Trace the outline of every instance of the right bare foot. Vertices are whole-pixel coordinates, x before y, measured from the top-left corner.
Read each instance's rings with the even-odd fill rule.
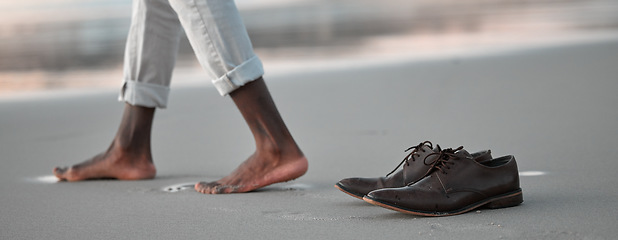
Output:
[[[72,181],[78,181],[90,179],[113,178],[111,179],[127,180],[150,179],[155,177],[156,170],[152,160],[150,145],[150,135],[155,109],[126,104],[121,124],[115,137],[107,151],[92,158],[86,161],[68,168],[62,168],[56,167],[53,171],[55,176],[61,180]]]
[[[140,156],[123,152],[112,146],[107,152],[98,155],[89,160],[83,162],[68,168],[55,167],[53,171],[55,176],[61,180],[70,181],[79,181],[91,179],[109,179],[130,180],[151,179],[155,177],[156,173],[156,169],[150,156]]]

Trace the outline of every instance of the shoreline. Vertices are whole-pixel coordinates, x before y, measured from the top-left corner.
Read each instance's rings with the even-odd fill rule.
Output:
[[[299,51],[310,51],[310,49],[284,49],[275,54],[263,49],[256,49],[256,53],[262,58],[266,70],[265,78],[287,76],[309,72],[352,69],[365,66],[376,66],[440,60],[511,54],[524,51],[592,44],[618,40],[618,30],[616,31],[601,31],[588,34],[567,32],[545,37],[538,37],[534,39],[512,38],[505,36],[498,37],[482,42],[483,36],[478,34],[465,36],[456,34],[449,36],[440,35],[432,36],[379,36],[374,39],[369,39],[367,45],[359,47],[360,52],[335,54],[331,56],[323,55],[311,56],[299,58],[294,52]],[[75,96],[86,94],[107,93],[117,90],[121,83],[122,67],[118,66],[110,68],[69,70],[61,72],[38,71],[26,72],[0,73],[0,102],[66,96]],[[212,87],[208,80],[203,79],[207,75],[195,59],[194,61],[179,62],[174,71],[171,87],[196,86]],[[409,47],[399,52],[392,48],[384,49],[379,46],[392,45],[401,45]],[[409,41],[417,41],[419,46],[415,46]],[[493,38],[490,34],[485,38]],[[287,54],[292,57],[286,59]],[[437,44],[430,41],[437,41]]]

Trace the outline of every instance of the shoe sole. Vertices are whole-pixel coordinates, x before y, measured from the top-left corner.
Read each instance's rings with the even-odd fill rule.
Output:
[[[347,194],[355,198],[362,200],[364,200],[364,195],[360,195],[351,191],[350,191],[343,186],[342,186],[338,183],[334,185],[334,187]]]
[[[522,190],[518,188],[518,190],[511,192],[495,196],[478,202],[467,206],[457,210],[444,212],[416,210],[405,208],[387,203],[381,202],[378,200],[372,199],[366,196],[362,199],[371,204],[393,210],[404,213],[409,214],[424,216],[436,217],[441,216],[450,216],[465,213],[471,211],[475,209],[483,206],[491,209],[502,208],[510,207],[520,205],[523,201],[523,197]]]

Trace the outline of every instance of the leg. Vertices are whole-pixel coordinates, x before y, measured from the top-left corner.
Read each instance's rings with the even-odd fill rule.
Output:
[[[119,100],[127,102],[124,113],[117,133],[108,150],[84,162],[68,168],[54,168],[54,174],[61,180],[75,181],[102,178],[111,178],[125,180],[145,179],[154,178],[156,171],[152,159],[150,146],[151,130],[155,107],[164,108],[166,107],[172,71],[176,57],[181,27],[176,15],[166,0],[134,0],[132,21],[125,51],[124,81]]]
[[[202,66],[206,70],[214,85],[223,97],[231,92],[249,82],[260,78],[264,73],[261,61],[254,53],[248,34],[233,0],[169,0],[171,6],[175,10],[198,60]]]
[[[215,182],[208,183],[202,182],[195,184],[195,190],[204,193],[219,193],[248,192],[274,183],[292,180],[301,176],[307,171],[307,161],[292,137],[280,116],[261,76],[264,74],[261,62],[254,52],[249,38],[233,0],[170,0],[170,4],[176,12],[200,63],[212,75],[213,83],[221,95],[230,95],[252,131],[255,140],[256,150],[251,156],[229,175]]]
[[[234,102],[246,121],[254,137],[256,148],[255,153],[239,166],[229,175],[215,182],[200,182],[195,185],[195,189],[202,193],[222,193],[247,192],[275,183],[293,180],[303,175],[307,171],[308,162],[290,134],[277,109],[263,80],[259,79],[248,83],[230,94]]]
[[[54,173],[60,180],[75,181],[90,179],[109,178],[127,180],[147,179],[154,178],[156,170],[152,160],[150,140],[152,122],[154,115],[154,108],[138,107],[127,104],[126,105],[120,126],[116,135],[107,151],[96,156],[82,163],[73,166],[69,168],[55,168]]]
[[[119,101],[123,101],[133,105],[148,107],[166,108],[172,74],[178,50],[182,27],[176,14],[167,0],[134,0],[131,27],[127,39],[124,60],[124,68],[123,85],[119,97]]]

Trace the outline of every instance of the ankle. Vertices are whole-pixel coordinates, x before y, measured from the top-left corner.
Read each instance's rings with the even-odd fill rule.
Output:
[[[291,140],[279,142],[268,140],[261,141],[257,145],[256,153],[267,158],[272,159],[278,161],[286,161],[291,159],[295,159],[299,158],[304,157],[304,155],[296,144],[293,139]]]
[[[155,109],[137,106],[134,106],[127,104],[118,130],[112,144],[116,147],[126,152],[135,152],[139,153],[145,151],[150,152],[150,144],[152,123]]]
[[[126,161],[135,162],[148,162],[152,163],[152,156],[151,152],[150,145],[140,144],[142,145],[130,144],[123,144],[121,140],[115,139],[112,143],[106,154],[116,161],[119,162],[128,162]]]
[[[110,149],[126,153],[137,154],[144,154],[150,152],[150,138],[144,138],[142,139],[138,138],[128,139],[122,136],[116,136],[113,140]]]
[[[279,144],[276,143],[270,139],[265,139],[256,142],[256,154],[259,155],[272,159],[278,159],[281,157],[282,153],[282,149]]]

